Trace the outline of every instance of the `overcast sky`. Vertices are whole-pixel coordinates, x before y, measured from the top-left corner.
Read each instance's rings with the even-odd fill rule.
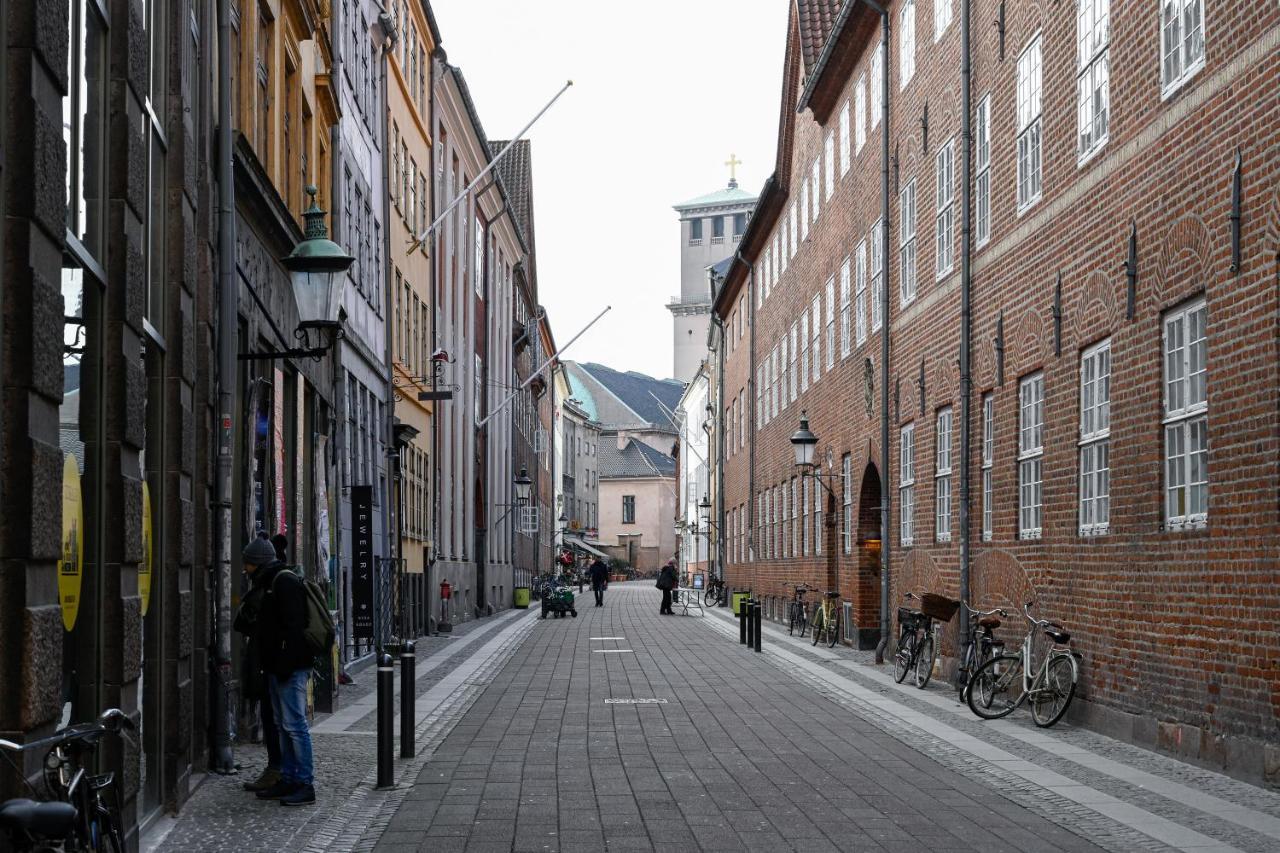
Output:
[[[449,62],[463,69],[488,137],[504,140],[520,130],[569,78],[576,83],[531,130],[539,287],[558,345],[563,345],[608,304],[614,307],[563,356],[668,378],[672,373],[672,317],[664,306],[679,290],[679,232],[673,204],[725,187],[729,175],[724,163],[733,152],[742,162],[737,175],[743,188],[757,193],[773,168],[788,0],[669,0],[627,3],[612,0],[432,0]]]

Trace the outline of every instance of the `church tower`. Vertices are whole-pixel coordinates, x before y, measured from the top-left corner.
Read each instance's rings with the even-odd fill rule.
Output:
[[[726,164],[730,169],[730,179],[726,188],[674,205],[674,209],[679,215],[681,250],[681,275],[680,292],[667,306],[674,317],[673,377],[684,384],[691,379],[706,356],[711,310],[711,297],[708,268],[736,253],[757,197],[739,188],[735,169],[742,163],[732,154]]]

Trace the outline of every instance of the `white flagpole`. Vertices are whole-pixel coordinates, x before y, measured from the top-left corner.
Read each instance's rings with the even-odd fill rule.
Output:
[[[418,237],[410,241],[409,249],[410,253],[423,244],[440,224],[452,211],[470,192],[497,164],[508,152],[557,100],[574,84],[570,79],[562,88],[529,122],[519,133],[510,140],[507,144],[471,182]]]
[[[571,339],[551,356],[545,363],[531,374],[521,385],[499,404],[483,419],[477,423],[476,429],[483,428],[488,421],[508,404],[551,364],[606,313],[611,310],[611,306],[606,306],[601,312]]]

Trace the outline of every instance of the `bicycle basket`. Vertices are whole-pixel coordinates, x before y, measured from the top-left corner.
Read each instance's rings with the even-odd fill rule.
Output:
[[[944,596],[932,593],[923,593],[920,598],[920,611],[926,615],[941,622],[949,622],[953,617],[960,606],[961,602]]]

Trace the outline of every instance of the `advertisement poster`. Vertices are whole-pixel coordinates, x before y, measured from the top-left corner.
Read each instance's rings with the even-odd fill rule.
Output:
[[[332,552],[330,547],[329,502],[327,486],[327,436],[317,435],[313,476],[316,499],[316,528],[314,537],[316,548],[316,566],[318,571],[327,572],[331,608],[336,608],[335,592],[336,586],[330,567],[330,556]]]
[[[296,390],[296,409],[294,454],[295,458],[295,500],[293,542],[293,552],[299,564],[303,565],[304,575],[311,578],[312,574],[306,571],[305,562],[304,520],[306,516],[304,494],[305,472],[304,434],[305,426],[305,380],[298,374]]]
[[[83,568],[84,551],[83,536],[83,510],[80,477],[77,461],[73,455],[67,454],[64,461],[62,491],[62,527],[61,546],[62,556],[58,563],[58,589],[64,627],[68,632],[73,629],[78,615]]]
[[[352,543],[351,612],[353,638],[373,640],[374,635],[374,617],[373,493],[372,486],[351,486]]]
[[[141,615],[145,617],[148,611],[151,586],[154,548],[153,543],[152,508],[148,483],[144,480],[142,484],[142,534],[143,556],[138,568],[138,588],[141,601]]]
[[[248,390],[248,398],[246,402],[246,458],[249,464],[249,493],[244,501],[244,532],[247,537],[252,537],[258,529],[257,522],[259,505],[261,498],[260,490],[262,477],[259,465],[258,443],[259,433],[259,382],[251,380]]]
[[[284,373],[279,367],[274,369],[273,401],[273,418],[272,439],[275,511],[274,533],[284,534],[288,533],[286,514],[285,489],[284,440]]]

